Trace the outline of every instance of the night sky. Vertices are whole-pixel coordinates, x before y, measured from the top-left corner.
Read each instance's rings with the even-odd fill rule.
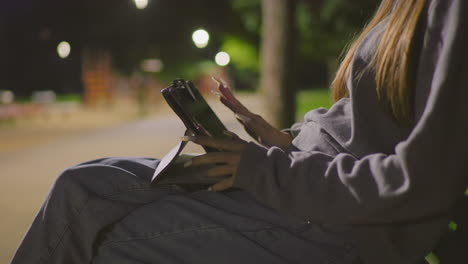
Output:
[[[143,59],[149,57],[161,58],[169,69],[182,61],[190,62],[215,53],[220,44],[216,37],[213,38],[213,44],[201,53],[191,42],[191,33],[196,29],[202,27],[208,30],[212,36],[221,36],[223,32],[227,31],[245,34],[242,24],[227,0],[199,0],[195,1],[179,0],[150,0],[147,8],[143,10],[136,9],[133,0],[0,0],[0,90],[12,90],[19,96],[27,97],[35,90],[53,90],[59,93],[73,93],[82,91],[81,74],[81,51],[83,47],[104,48],[111,52],[115,70],[127,74],[132,73]],[[59,58],[56,50],[58,42],[66,40],[72,47],[71,55],[65,59]]]

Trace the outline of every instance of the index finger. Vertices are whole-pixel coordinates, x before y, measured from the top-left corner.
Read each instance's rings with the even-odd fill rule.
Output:
[[[218,85],[218,91],[219,91],[221,95],[220,97],[220,101],[232,111],[236,113],[240,113],[247,114],[249,113],[249,110],[236,98],[227,84],[222,80],[218,78],[213,76],[212,78]]]

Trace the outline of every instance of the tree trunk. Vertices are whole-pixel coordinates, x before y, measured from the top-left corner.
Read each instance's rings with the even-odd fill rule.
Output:
[[[292,76],[292,63],[295,52],[293,45],[294,41],[294,24],[295,0],[262,0],[263,24],[263,31],[261,47],[261,76],[260,85],[268,114],[267,119],[277,127],[282,128],[289,127],[295,120],[295,87]]]

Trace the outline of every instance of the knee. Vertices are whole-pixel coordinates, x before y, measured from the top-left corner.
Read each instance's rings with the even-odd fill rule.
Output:
[[[116,180],[117,177],[110,177],[117,175],[121,172],[110,167],[90,165],[79,165],[68,168],[57,177],[53,186],[53,190],[56,191],[68,192],[73,194],[95,192],[107,192],[109,188],[113,183],[112,179]]]
[[[56,179],[52,187],[52,191],[56,193],[58,192],[66,194],[68,193],[77,191],[78,187],[80,184],[79,173],[77,173],[76,169],[72,167],[62,172]]]
[[[110,184],[108,175],[113,175],[119,173],[110,168],[99,166],[82,165],[78,165],[69,168],[62,172],[57,178],[55,182],[53,187],[56,191],[61,190],[65,192],[75,193],[80,192],[89,192],[97,188],[101,188],[103,192],[106,185]]]
[[[86,190],[80,182],[80,178],[73,169],[67,169],[58,176],[52,186],[49,192],[43,205],[44,215],[46,211],[48,212],[67,212],[76,213],[86,202],[88,195]]]
[[[67,169],[62,172],[56,179],[53,187],[57,189],[70,190],[82,189],[84,188],[88,189],[94,185],[99,185],[101,180],[103,180],[107,175],[112,174],[116,174],[117,172],[108,167],[104,166],[99,166],[92,164],[78,164]]]
[[[149,181],[141,179],[133,174],[121,168],[100,164],[89,164],[87,165],[80,165],[69,168],[59,175],[54,184],[53,191],[57,192],[61,192],[67,195],[73,195],[88,194],[92,193],[99,196],[107,196],[130,189],[143,188],[148,188],[151,186]]]

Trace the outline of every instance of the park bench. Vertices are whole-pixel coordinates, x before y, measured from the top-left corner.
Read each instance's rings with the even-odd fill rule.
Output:
[[[449,225],[447,232],[430,255],[426,257],[424,264],[428,263],[433,264],[468,264],[468,190],[462,200],[461,198],[455,208],[452,220]]]

